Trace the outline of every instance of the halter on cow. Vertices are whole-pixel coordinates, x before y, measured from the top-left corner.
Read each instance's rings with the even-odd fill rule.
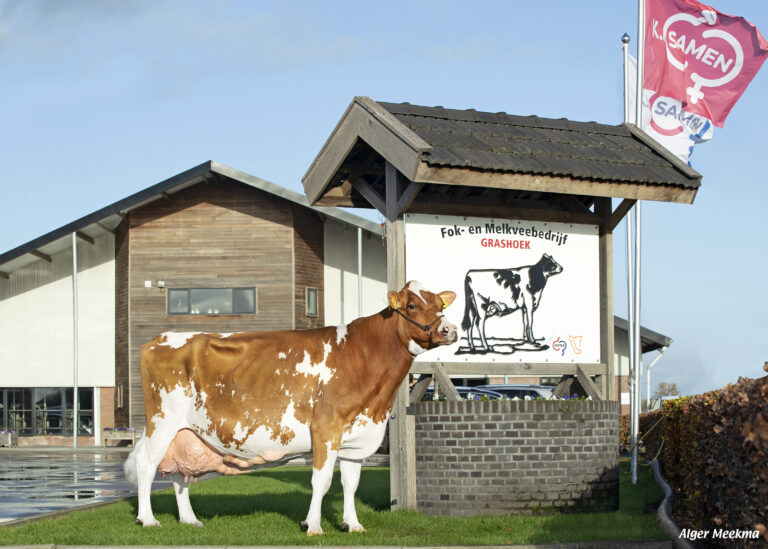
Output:
[[[151,485],[156,472],[172,475],[180,522],[200,526],[189,501],[188,480],[213,471],[225,474],[240,474],[262,466],[273,465],[311,453],[313,459],[312,498],[305,525],[308,535],[321,534],[320,513],[322,500],[330,485],[335,464],[338,457],[344,496],[343,529],[363,531],[353,505],[363,459],[373,454],[381,443],[398,388],[408,372],[414,356],[435,347],[456,342],[458,330],[441,313],[455,298],[455,292],[431,293],[412,280],[400,292],[389,292],[390,307],[376,314],[353,321],[349,325],[308,330],[226,334],[162,334],[141,348],[141,366],[147,422],[146,432],[125,463],[126,477],[138,487],[139,503],[137,522],[145,526],[159,525],[152,513],[150,498]]]

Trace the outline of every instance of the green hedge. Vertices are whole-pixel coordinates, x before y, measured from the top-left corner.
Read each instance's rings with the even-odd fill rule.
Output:
[[[768,445],[768,376],[756,380],[740,378],[737,383],[716,391],[666,402],[661,410],[641,415],[641,437],[663,414],[664,420],[643,440],[648,458],[652,458],[663,440],[664,447],[660,458],[666,478],[674,492],[671,508],[674,519],[680,527],[701,530],[762,530],[763,543],[768,543]],[[732,545],[734,541],[710,539],[711,547]],[[622,423],[628,427],[628,419]]]

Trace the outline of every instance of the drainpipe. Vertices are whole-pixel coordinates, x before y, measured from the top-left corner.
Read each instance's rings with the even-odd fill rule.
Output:
[[[362,227],[357,227],[357,257],[358,291],[358,318],[363,317],[363,293],[362,286],[363,288],[362,277]]]
[[[664,346],[659,349],[659,353],[654,359],[647,367],[646,372],[646,410],[650,409],[650,402],[651,396],[650,391],[651,385],[650,381],[651,373],[651,368],[655,365],[669,347]]]
[[[78,344],[78,293],[77,274],[78,270],[77,265],[77,236],[74,231],[72,234],[72,263],[73,273],[72,277],[73,293],[73,372],[74,381],[73,386],[73,448],[77,449],[78,421]]]

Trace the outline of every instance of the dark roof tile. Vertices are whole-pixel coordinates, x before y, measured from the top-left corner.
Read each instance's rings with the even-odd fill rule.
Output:
[[[432,151],[423,158],[428,164],[452,167],[470,167],[483,170],[513,171],[523,173],[562,176],[605,181],[671,185],[697,189],[701,179],[686,173],[651,147],[638,139],[623,125],[614,126],[596,123],[498,113],[429,107],[408,104],[378,103],[433,147]]]

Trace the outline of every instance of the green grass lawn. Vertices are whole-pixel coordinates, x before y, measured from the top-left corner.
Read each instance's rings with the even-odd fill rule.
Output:
[[[299,522],[305,518],[311,495],[310,481],[311,468],[283,467],[235,477],[219,477],[191,486],[192,506],[205,528],[182,525],[177,522],[175,498],[170,488],[152,495],[154,515],[163,525],[159,528],[144,528],[134,523],[137,507],[136,497],[92,510],[75,511],[59,518],[44,519],[17,526],[0,526],[0,545],[44,544],[91,545],[429,545],[530,544],[554,542],[605,541],[624,539],[659,539],[668,537],[656,522],[655,513],[643,513],[646,501],[658,502],[662,496],[647,468],[641,468],[638,486],[630,485],[628,464],[622,463],[620,471],[620,510],[612,513],[582,514],[559,514],[540,516],[483,516],[468,518],[428,517],[412,511],[388,511],[389,473],[387,468],[364,469],[357,495],[358,518],[369,532],[363,533],[340,532],[343,503],[338,471],[323,504],[323,536],[308,537],[300,531]]]

